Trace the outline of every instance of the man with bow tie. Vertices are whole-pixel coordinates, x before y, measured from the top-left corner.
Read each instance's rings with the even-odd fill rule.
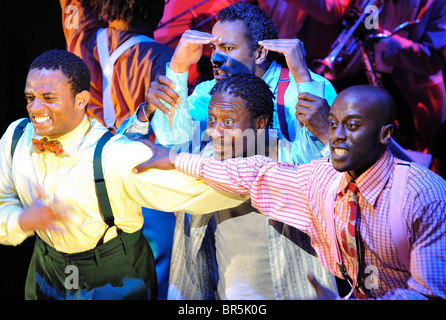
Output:
[[[151,249],[141,231],[143,220],[141,206],[169,212],[182,210],[195,214],[202,214],[241,204],[247,197],[235,196],[214,191],[201,182],[178,172],[151,171],[146,174],[136,175],[131,172],[137,164],[152,156],[151,150],[141,142],[132,141],[121,135],[114,135],[103,147],[102,153],[96,154],[96,147],[109,132],[102,124],[86,115],[85,110],[89,100],[90,73],[84,62],[78,56],[63,50],[53,50],[44,53],[35,59],[29,69],[25,87],[25,94],[30,123],[23,125],[21,137],[12,149],[12,143],[20,120],[13,122],[0,140],[0,244],[17,245],[36,233],[36,242],[28,273],[25,290],[25,299],[153,299],[157,297],[155,265]],[[97,192],[100,181],[105,181],[105,191],[108,201],[104,201],[104,193]],[[95,180],[97,171],[104,174],[102,179]],[[99,162],[103,170],[97,170],[93,164]]]

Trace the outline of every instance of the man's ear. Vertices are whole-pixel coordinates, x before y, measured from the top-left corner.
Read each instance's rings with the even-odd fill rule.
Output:
[[[393,124],[387,124],[389,125],[384,125],[381,129],[380,137],[381,139],[381,143],[384,145],[389,145],[393,131]]]
[[[80,92],[75,96],[75,106],[79,109],[85,109],[89,101],[91,96],[89,91],[85,90]]]
[[[258,65],[260,65],[265,62],[268,54],[269,50],[265,49],[263,46],[259,46],[256,50],[255,52],[256,58],[255,63]]]
[[[260,115],[262,116],[258,116],[254,121],[255,121],[255,128],[258,129],[266,129],[267,127],[268,121],[268,117],[265,115]]]

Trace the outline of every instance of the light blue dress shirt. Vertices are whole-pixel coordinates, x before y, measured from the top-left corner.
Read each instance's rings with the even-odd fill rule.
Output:
[[[176,91],[182,98],[179,108],[175,112],[171,129],[167,116],[159,110],[155,111],[151,124],[157,138],[158,143],[168,146],[176,146],[183,151],[191,144],[193,153],[197,153],[201,149],[203,133],[206,128],[208,116],[208,105],[211,97],[209,93],[215,83],[215,79],[203,82],[197,85],[193,93],[189,97],[187,90],[188,72],[180,73],[174,72],[166,65],[166,76],[176,84]],[[299,92],[308,92],[325,98],[330,106],[336,96],[336,91],[328,80],[310,71],[312,82],[296,83],[293,76],[289,74],[290,82],[284,96],[286,118],[290,139],[293,143],[292,150],[295,163],[305,163],[325,155],[323,143],[304,126],[300,127],[295,115]],[[277,98],[277,89],[279,81],[281,66],[274,61],[262,78],[270,87],[273,93]],[[280,129],[277,111],[276,100],[273,124],[273,128]]]

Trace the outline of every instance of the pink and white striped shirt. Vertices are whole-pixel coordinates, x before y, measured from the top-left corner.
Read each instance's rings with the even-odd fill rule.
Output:
[[[391,240],[389,218],[390,194],[396,159],[388,150],[373,166],[355,180],[359,190],[358,200],[359,208],[358,228],[360,248],[360,270],[359,280],[361,291],[371,298],[404,299],[446,298],[446,181],[427,168],[411,163],[404,198],[403,212],[410,249],[410,272],[406,269]],[[312,244],[324,266],[337,276],[343,278],[331,253],[330,242],[327,232],[327,224],[324,213],[325,201],[331,184],[337,176],[343,174],[334,212],[335,229],[338,239],[347,219],[347,202],[344,197],[345,189],[352,178],[348,173],[340,173],[334,169],[329,158],[319,159],[305,165],[295,166],[284,163],[274,163],[271,159],[261,156],[231,159],[223,162],[207,157],[190,154],[179,154],[175,161],[175,167],[179,170],[204,181],[216,189],[234,193],[251,194],[252,205],[268,217],[286,223],[308,234],[311,238]],[[340,245],[341,255],[349,275],[355,275],[353,263]]]

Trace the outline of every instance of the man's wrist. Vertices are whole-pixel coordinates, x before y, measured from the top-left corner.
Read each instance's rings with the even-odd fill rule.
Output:
[[[295,76],[295,80],[297,84],[301,83],[305,83],[310,82],[312,81],[310,73],[309,73],[308,70],[300,72]]]
[[[146,102],[144,102],[140,104],[137,109],[137,119],[142,122],[144,122],[151,121],[151,120],[153,117],[155,112],[148,114],[145,109],[146,105]]]
[[[189,65],[179,64],[176,63],[171,61],[168,66],[173,72],[178,73],[183,73],[188,71],[190,67]]]

